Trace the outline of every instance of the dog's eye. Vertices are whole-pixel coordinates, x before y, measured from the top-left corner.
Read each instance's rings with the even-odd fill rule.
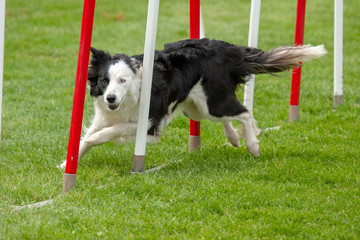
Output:
[[[120,79],[120,83],[125,83],[127,81],[124,79]]]
[[[105,85],[107,85],[109,81],[107,80],[109,79],[101,79],[101,83]]]

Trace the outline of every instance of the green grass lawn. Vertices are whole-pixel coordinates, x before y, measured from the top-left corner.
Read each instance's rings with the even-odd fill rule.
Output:
[[[79,164],[76,189],[61,197],[63,171],[56,168],[66,157],[81,23],[82,1],[63,0],[33,1],[7,0],[2,137],[0,155],[0,239],[239,239],[248,238],[283,239],[360,239],[360,82],[360,24],[359,17],[360,1],[352,0],[344,1],[344,104],[335,111],[332,110],[333,80],[333,1],[323,0],[308,1],[304,43],[324,44],[329,53],[323,59],[304,64],[302,75],[300,121],[288,123],[288,114],[291,74],[287,72],[279,77],[264,75],[256,77],[254,115],[260,128],[281,126],[281,130],[264,132],[260,136],[260,157],[254,158],[247,152],[244,141],[240,148],[233,148],[227,142],[220,124],[202,121],[202,145],[199,151],[188,153],[188,119],[180,115],[166,128],[159,144],[147,146],[146,169],[167,164],[162,170],[153,173],[129,175],[135,145],[117,146],[110,143],[92,149]],[[92,46],[114,53],[138,54],[143,52],[147,8],[146,1],[136,0],[118,1],[102,0],[97,2]],[[243,45],[247,44],[250,7],[250,0],[237,1],[233,0],[220,1],[206,0],[202,5],[207,37],[219,39]],[[260,29],[258,47],[266,50],[282,45],[293,45],[295,24],[296,1],[262,1]],[[161,0],[156,48],[162,48],[164,43],[189,38],[188,0],[177,1]],[[88,126],[93,114],[92,99],[87,92],[84,115],[84,125]],[[54,199],[52,204],[41,207],[14,211],[14,207],[47,200]],[[243,93],[240,89],[238,98],[242,99]]]

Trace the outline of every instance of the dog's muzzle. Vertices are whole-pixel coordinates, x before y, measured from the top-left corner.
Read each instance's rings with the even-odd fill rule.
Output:
[[[110,94],[106,96],[106,99],[108,104],[108,108],[112,110],[116,110],[119,106],[119,104],[114,102],[116,101],[116,96],[114,94]]]

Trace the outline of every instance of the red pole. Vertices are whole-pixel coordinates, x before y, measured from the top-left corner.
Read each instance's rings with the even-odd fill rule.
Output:
[[[81,133],[82,122],[86,88],[88,69],[90,52],[92,32],[94,15],[95,5],[95,0],[84,0],[83,14],[81,31],[79,49],[77,69],[75,88],[74,94],[72,114],[68,147],[66,168],[65,169],[65,175],[75,175],[76,173],[78,161],[79,145]],[[68,190],[68,188],[75,187],[68,185],[65,189],[65,177],[64,179],[64,190]]]
[[[298,119],[299,117],[299,106],[300,94],[301,72],[301,66],[299,67],[293,68],[292,80],[291,91],[290,101],[289,116],[289,121],[293,121]],[[306,0],[298,0],[297,3],[297,12],[296,21],[295,36],[295,40],[294,42],[295,46],[303,45],[304,34],[305,18]]]
[[[200,37],[200,0],[190,0],[190,39],[199,39]],[[200,122],[195,121],[190,119],[190,130],[189,149],[190,151],[195,150],[200,146],[201,139],[200,136]]]
[[[200,37],[200,0],[190,0],[190,39],[199,39]]]

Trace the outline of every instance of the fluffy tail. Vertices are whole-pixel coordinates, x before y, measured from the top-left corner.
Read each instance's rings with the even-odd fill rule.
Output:
[[[323,45],[316,46],[314,47],[310,45],[296,46],[289,46],[276,48],[266,52],[262,52],[257,54],[252,55],[250,50],[250,55],[247,56],[247,60],[251,63],[253,69],[252,70],[254,74],[267,73],[272,73],[281,72],[287,70],[291,68],[300,66],[300,62],[303,62],[318,58],[320,58],[326,54],[327,52]]]

